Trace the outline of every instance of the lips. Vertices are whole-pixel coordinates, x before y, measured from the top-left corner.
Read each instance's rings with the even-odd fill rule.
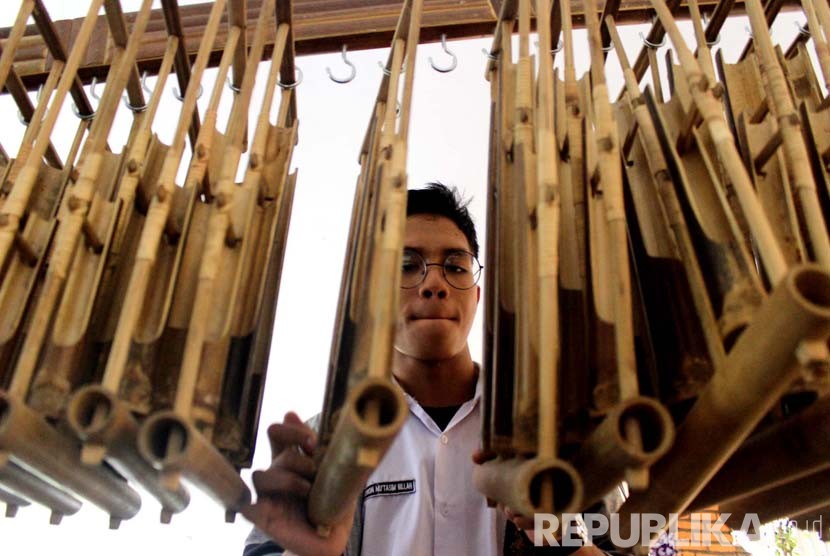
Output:
[[[414,315],[410,320],[451,320],[453,321],[458,319],[452,316],[438,315],[434,315],[429,314],[425,315]]]

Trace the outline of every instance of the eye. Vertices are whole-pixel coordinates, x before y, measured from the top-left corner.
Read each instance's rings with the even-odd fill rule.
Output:
[[[445,267],[446,272],[456,274],[463,274],[469,272],[467,269],[460,266],[447,263]]]
[[[401,267],[402,273],[412,273],[419,272],[421,266],[413,262],[404,261]]]

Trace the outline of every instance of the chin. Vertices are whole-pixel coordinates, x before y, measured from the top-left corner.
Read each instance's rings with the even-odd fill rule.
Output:
[[[415,345],[402,345],[397,348],[403,354],[420,360],[431,361],[449,359],[455,356],[461,351],[456,344],[444,336],[430,339],[425,337]]]

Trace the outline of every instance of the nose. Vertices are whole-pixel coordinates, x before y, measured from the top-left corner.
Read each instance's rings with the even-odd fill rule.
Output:
[[[449,291],[449,286],[443,276],[441,265],[431,266],[427,266],[427,271],[423,281],[419,287],[419,296],[429,299],[434,295],[441,299],[445,299]]]

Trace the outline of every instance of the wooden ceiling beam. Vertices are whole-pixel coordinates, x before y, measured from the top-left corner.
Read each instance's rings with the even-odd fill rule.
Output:
[[[350,51],[389,47],[401,4],[394,0],[297,0],[294,4],[295,47],[297,56],[341,51],[342,44],[347,44]],[[489,0],[427,0],[424,9],[421,43],[437,42],[444,33],[451,39],[492,36],[496,20]],[[27,89],[32,90],[45,81],[52,62],[52,53],[35,25],[28,27],[15,58],[15,68]],[[138,70],[157,73],[164,50],[168,33],[163,12],[154,10],[138,55]],[[80,79],[87,83],[92,77],[105,78],[113,50],[113,40],[108,31],[105,16],[101,16],[101,31],[93,41],[79,71]],[[184,48],[191,59],[195,56],[211,4],[205,3],[179,7],[181,34],[185,37]],[[620,23],[642,23],[650,20],[652,12],[649,0],[624,0],[619,3],[616,20]],[[72,45],[81,19],[54,21],[53,28],[63,44]],[[584,26],[584,10],[581,0],[571,0],[575,27]],[[262,0],[243,1],[248,21],[255,21]],[[210,64],[217,65],[226,38],[224,29],[217,40]],[[700,0],[701,7],[709,13],[719,0]],[[272,24],[265,56],[269,58],[276,27]],[[733,13],[743,13],[743,0],[734,0]],[[798,6],[797,0],[780,0],[782,7]],[[123,15],[130,28],[135,18],[135,13],[127,13]],[[688,17],[684,1],[677,12],[679,17]],[[9,35],[10,27],[0,30],[0,42]],[[725,15],[722,8],[715,17],[719,19]]]

